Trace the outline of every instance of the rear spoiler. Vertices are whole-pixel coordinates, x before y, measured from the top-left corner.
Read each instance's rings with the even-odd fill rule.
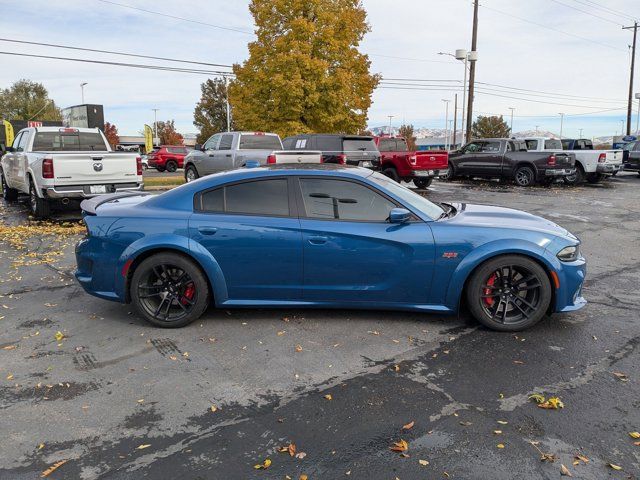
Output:
[[[99,206],[105,203],[124,198],[138,196],[147,196],[151,194],[150,192],[123,192],[121,193],[108,194],[100,195],[84,200],[81,202],[80,206],[83,213],[90,215],[97,215],[96,211]]]

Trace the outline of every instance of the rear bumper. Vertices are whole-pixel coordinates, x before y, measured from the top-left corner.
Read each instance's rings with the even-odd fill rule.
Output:
[[[640,171],[640,163],[632,163],[628,162],[623,164],[623,170],[626,171],[633,171],[637,172]]]
[[[540,172],[540,177],[547,178],[552,177],[556,177],[567,176],[575,174],[576,170],[575,168],[558,168],[556,169],[546,169]]]
[[[422,178],[434,177],[439,175],[440,174],[440,170],[436,169],[426,169],[422,170],[412,170],[410,175],[411,177]]]
[[[44,188],[45,197],[54,199],[69,198],[89,198],[103,194],[126,192],[135,192],[144,190],[144,183],[133,183],[113,184],[105,184],[106,190],[104,193],[91,193],[91,185],[85,185],[59,186]]]
[[[606,174],[610,174],[618,172],[621,168],[621,164],[602,163],[597,165],[596,173]]]

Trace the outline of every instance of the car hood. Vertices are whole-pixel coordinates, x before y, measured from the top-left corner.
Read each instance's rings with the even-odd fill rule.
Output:
[[[567,237],[578,240],[577,238],[566,229],[547,219],[525,212],[508,208],[481,205],[469,204],[451,204],[457,209],[457,214],[447,221],[469,226],[503,228],[527,230],[532,230],[541,232],[555,236]]]

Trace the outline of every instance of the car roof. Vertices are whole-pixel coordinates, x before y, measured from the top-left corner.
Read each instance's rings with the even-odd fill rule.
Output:
[[[284,138],[286,139],[291,138],[306,137],[304,138],[311,137],[317,137],[321,136],[326,137],[342,138],[347,139],[373,139],[373,136],[366,135],[344,134],[338,134],[312,133],[310,134],[302,134],[294,135]]]
[[[94,133],[99,132],[99,128],[85,128],[75,127],[53,126],[46,126],[44,127],[28,127],[34,129],[38,132],[58,132],[62,130],[67,130],[65,129],[77,131],[83,133]]]

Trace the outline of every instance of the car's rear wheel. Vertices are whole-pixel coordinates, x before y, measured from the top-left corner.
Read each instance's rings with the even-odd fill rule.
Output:
[[[4,174],[0,169],[0,182],[2,189],[2,196],[5,201],[10,202],[17,200],[18,196],[18,190],[9,187],[4,176]]]
[[[185,181],[188,183],[193,181],[199,178],[199,174],[195,166],[191,165],[188,165],[185,171]]]
[[[163,172],[165,171],[165,167],[163,167],[157,166],[156,169],[158,172]]]
[[[433,179],[433,177],[429,177],[427,178],[415,178],[414,177],[413,182],[416,187],[420,189],[425,189],[429,187],[432,183]]]
[[[174,172],[177,170],[178,166],[177,162],[171,160],[166,163],[166,170],[169,172]]]
[[[209,292],[208,283],[203,273],[196,263],[184,256],[176,253],[158,253],[144,260],[135,270],[131,279],[130,292],[132,302],[140,315],[154,325],[166,328],[175,328],[184,326],[198,319],[206,309],[209,303]]]
[[[569,185],[575,185],[583,183],[585,180],[585,173],[583,168],[580,164],[576,163],[576,170],[575,174],[566,176],[564,178],[564,182]]]
[[[455,176],[455,170],[452,164],[450,162],[447,169],[444,172],[444,173],[440,175],[440,178],[445,181],[450,181],[454,180]]]
[[[517,169],[514,175],[515,182],[518,186],[527,187],[533,185],[535,182],[535,174],[534,170],[530,167],[526,166],[522,166]]]
[[[400,183],[400,178],[398,174],[396,169],[392,167],[387,167],[382,170],[382,173],[391,179],[398,183]]]
[[[51,211],[51,207],[49,202],[47,199],[41,198],[37,195],[36,187],[35,186],[33,180],[30,179],[29,198],[29,203],[31,211],[34,216],[38,218],[45,218],[50,216]]]
[[[591,184],[596,184],[600,182],[606,178],[606,175],[602,174],[595,173],[591,173],[586,176],[586,178],[587,182]]]
[[[498,257],[483,264],[476,270],[468,283],[466,293],[469,308],[473,316],[481,323],[491,329],[501,331],[517,331],[525,329],[539,322],[545,315],[549,307],[552,296],[551,284],[545,271],[538,263],[524,256],[511,255]]]

